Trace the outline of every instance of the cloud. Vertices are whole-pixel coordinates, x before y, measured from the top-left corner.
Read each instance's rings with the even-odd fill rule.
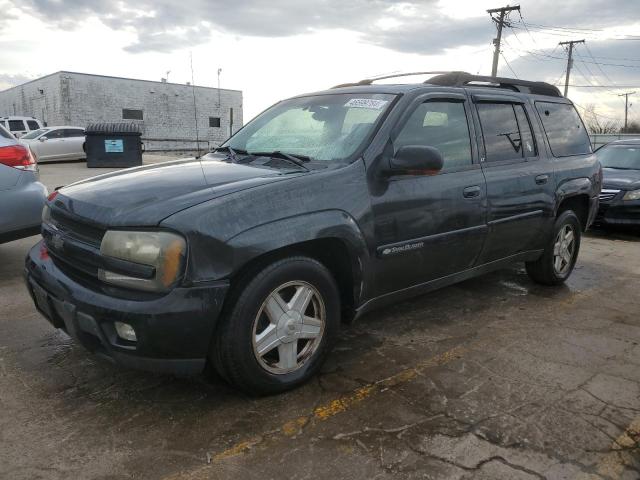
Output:
[[[34,79],[34,77],[18,74],[8,74],[0,73],[0,91],[19,85],[23,84]]]
[[[443,13],[442,3],[436,0],[320,0],[313,2],[294,0],[183,0],[140,0],[132,4],[117,0],[104,0],[97,2],[82,0],[0,0],[0,4],[8,1],[45,21],[67,29],[89,17],[96,17],[112,29],[133,32],[137,38],[126,50],[137,53],[149,51],[168,52],[207,42],[212,31],[255,37],[283,37],[334,29],[345,29],[357,33],[364,42],[381,46],[395,51],[422,54],[438,54],[449,48],[490,42],[495,33],[488,16],[477,3],[471,3],[475,16],[464,18],[454,18]],[[617,1],[613,7],[611,0],[567,0],[560,2],[553,0],[523,0],[522,12],[528,22],[545,25],[549,22],[566,27],[601,29],[631,22],[640,17],[640,2],[633,0]],[[511,19],[518,22],[519,18],[514,12]],[[561,39],[562,30],[556,32]]]

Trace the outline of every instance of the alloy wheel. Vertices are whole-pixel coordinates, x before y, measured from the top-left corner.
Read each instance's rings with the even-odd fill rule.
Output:
[[[274,374],[283,374],[290,373],[302,367],[305,363],[317,350],[321,342],[325,328],[326,318],[326,311],[323,299],[317,289],[308,283],[301,281],[292,281],[279,286],[269,294],[258,312],[253,325],[253,352],[261,367]]]
[[[561,228],[556,237],[554,245],[553,256],[553,261],[554,269],[557,275],[563,276],[570,270],[575,249],[575,235],[573,226],[566,224]]]

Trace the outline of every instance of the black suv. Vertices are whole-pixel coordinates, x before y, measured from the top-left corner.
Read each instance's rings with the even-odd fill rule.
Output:
[[[487,78],[456,72],[437,75],[423,84],[381,85],[368,80],[282,101],[256,117],[218,149],[198,159],[186,159],[108,174],[70,185],[50,197],[43,213],[42,241],[31,250],[26,260],[27,285],[40,312],[91,350],[126,366],[182,374],[200,373],[208,362],[229,382],[251,393],[274,393],[296,386],[317,372],[334,343],[340,322],[377,307],[522,261],[535,282],[557,286],[569,277],[578,255],[582,231],[590,225],[597,210],[602,174],[583,124],[572,104],[550,84],[499,78]]]

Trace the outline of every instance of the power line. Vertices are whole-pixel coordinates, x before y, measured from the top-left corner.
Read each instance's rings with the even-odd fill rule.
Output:
[[[599,62],[584,60],[584,63],[594,64],[602,66],[611,66],[629,68],[640,68],[640,65],[636,65],[618,64]],[[536,55],[542,57],[559,60],[566,60],[565,57],[554,56],[554,55],[522,49],[521,51],[523,51],[531,55]],[[566,43],[565,41],[560,43]]]
[[[575,32],[575,31],[582,32],[601,32],[601,29],[595,29],[575,27],[567,27],[555,26],[545,25],[528,22],[526,22],[527,25],[539,28],[548,29],[559,30],[563,30]],[[524,20],[522,20],[522,23],[525,24]]]
[[[518,76],[513,69],[506,58],[502,52],[500,52],[501,55],[507,66],[512,73],[517,79],[519,78]]]
[[[579,108],[583,111],[587,113],[596,117],[599,117],[610,120],[619,121],[619,118],[610,117],[605,115],[595,113],[595,111],[591,111],[584,107],[574,102],[572,102],[574,106],[578,107]]]
[[[527,33],[535,45],[537,45],[537,43],[535,39],[531,33],[527,25],[524,20],[524,19],[520,10],[518,10],[518,12],[520,19],[521,22],[524,26]],[[515,31],[512,27],[512,31],[514,31],[514,35],[515,35]]]

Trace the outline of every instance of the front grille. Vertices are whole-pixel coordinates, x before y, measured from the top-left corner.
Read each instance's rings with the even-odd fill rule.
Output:
[[[620,190],[610,189],[602,189],[598,199],[602,202],[607,202],[612,200],[616,197],[619,192],[620,194]]]
[[[53,260],[59,268],[72,272],[77,275],[83,275],[97,278],[100,265],[100,246],[105,230],[94,225],[87,223],[76,217],[63,211],[51,209],[51,223],[44,223],[42,229],[42,235]]]
[[[51,210],[51,216],[53,223],[57,229],[66,235],[86,243],[99,247],[106,230],[83,221],[72,215],[59,210]]]

